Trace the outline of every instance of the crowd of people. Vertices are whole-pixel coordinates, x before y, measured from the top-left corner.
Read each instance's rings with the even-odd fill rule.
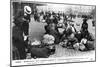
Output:
[[[67,15],[63,13],[56,13],[53,11],[41,12],[35,11],[33,12],[34,20],[38,22],[47,23],[46,27],[45,25],[44,27],[46,32],[45,33],[43,36],[43,39],[39,41],[38,40],[34,40],[34,42],[29,42],[29,24],[31,20],[31,16],[30,16],[32,12],[31,8],[28,6],[24,6],[24,9],[23,10],[18,12],[14,18],[13,24],[14,24],[12,32],[13,33],[12,36],[13,52],[13,58],[14,60],[19,59],[24,59],[34,57],[32,58],[41,57],[49,57],[49,55],[54,54],[56,49],[55,46],[56,45],[60,45],[64,48],[72,49],[82,51],[94,50],[95,48],[95,44],[94,46],[95,40],[93,36],[88,30],[88,25],[87,21],[88,19],[87,17],[83,18],[83,21],[80,31],[76,31],[78,30],[74,27],[74,21],[72,20],[73,16],[71,15]]]
[[[45,27],[46,33],[44,34],[48,34],[54,36],[55,40],[54,44],[55,43],[56,44],[60,44],[58,43],[63,44],[61,45],[65,47],[72,46],[69,48],[74,48],[75,50],[77,45],[77,49],[79,47],[80,44],[82,46],[78,49],[80,50],[84,51],[87,50],[94,49],[94,40],[95,40],[93,35],[88,30],[88,24],[87,22],[89,18],[86,16],[83,18],[83,21],[80,31],[76,31],[78,30],[74,27],[74,21],[71,19],[76,17],[73,17],[73,16],[69,14],[69,15],[64,14],[66,13],[59,13],[61,12],[56,13],[52,11],[44,12],[43,11],[39,13],[37,12],[36,11],[34,17],[35,21],[42,22],[43,19],[43,22],[46,22],[47,24]],[[39,14],[37,15],[38,17],[36,20],[36,14]],[[41,18],[42,15],[42,21],[40,18]],[[83,48],[84,46],[84,50]]]

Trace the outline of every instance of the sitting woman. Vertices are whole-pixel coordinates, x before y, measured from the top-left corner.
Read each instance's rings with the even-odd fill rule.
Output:
[[[75,35],[78,40],[78,42],[82,45],[84,46],[82,47],[86,47],[84,49],[82,48],[83,49],[80,48],[81,51],[93,50],[95,47],[94,42],[95,44],[95,40],[93,36],[88,30],[88,29],[81,28],[83,29]]]
[[[95,48],[94,41],[95,40],[92,34],[88,32],[90,31],[86,30],[85,31],[81,31],[81,38],[82,36],[81,41],[85,46],[87,48],[84,50],[93,50]]]
[[[73,45],[78,42],[77,38],[76,38],[74,33],[73,32],[71,28],[67,29],[64,31],[64,34],[62,38],[61,37],[61,41],[65,41],[67,43],[63,45],[62,46],[70,48],[73,48]]]

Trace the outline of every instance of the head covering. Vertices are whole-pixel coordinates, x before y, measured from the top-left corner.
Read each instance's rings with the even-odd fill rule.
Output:
[[[46,33],[43,37],[43,43],[48,44],[53,44],[55,40],[54,36],[47,34]]]
[[[31,7],[27,6],[24,6],[24,12],[28,14],[31,14],[32,12]]]
[[[37,40],[33,40],[35,41],[30,44],[33,45],[40,45],[41,43],[41,41]]]

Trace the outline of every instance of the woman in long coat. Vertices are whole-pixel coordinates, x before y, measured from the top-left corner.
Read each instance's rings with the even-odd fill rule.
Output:
[[[14,27],[13,25],[12,32],[12,45],[16,47],[17,48],[19,53],[20,59],[25,59],[26,58],[25,45],[26,47],[24,40],[23,32],[24,32],[22,27],[23,21],[24,23],[23,16],[23,11],[19,11],[17,15],[15,15],[13,23],[16,25]]]

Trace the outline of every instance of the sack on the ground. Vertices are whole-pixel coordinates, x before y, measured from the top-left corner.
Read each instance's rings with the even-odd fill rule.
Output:
[[[90,50],[94,50],[95,48],[95,42],[93,41],[87,41],[86,46],[87,49]]]

